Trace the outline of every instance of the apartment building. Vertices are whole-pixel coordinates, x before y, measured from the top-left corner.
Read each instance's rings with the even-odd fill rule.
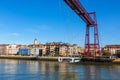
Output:
[[[71,44],[73,45],[67,43],[59,42],[52,42],[44,44],[37,44],[37,39],[35,39],[34,42],[34,44],[28,45],[24,45],[18,44],[20,45],[16,44],[6,44],[0,45],[0,54],[3,55],[3,54],[6,55],[16,55],[18,52],[19,48],[23,49],[27,48],[29,51],[29,53],[33,55],[34,53],[37,54],[39,53],[37,52],[39,52],[41,56],[66,56],[74,54],[83,53],[83,48],[82,48],[75,44]]]
[[[52,43],[47,43],[46,46],[47,46],[47,50],[48,54],[55,56],[55,55],[57,56],[61,55],[59,56],[67,56],[73,54],[77,54],[82,52],[82,48],[75,44],[72,45],[67,43],[57,42],[50,42]]]
[[[10,44],[1,44],[0,47],[0,55],[5,55],[9,52],[7,52],[7,46]]]
[[[7,46],[7,54],[10,55],[16,55],[18,51],[18,49],[17,45],[13,44],[11,44]]]
[[[120,55],[120,45],[118,44],[116,45],[107,45],[102,49],[108,51],[112,54],[110,55],[114,54],[118,54],[119,53]]]
[[[65,56],[69,55],[69,51],[70,53],[69,49],[71,48],[67,48],[69,47],[65,45],[61,45],[59,48],[59,55],[61,56]]]

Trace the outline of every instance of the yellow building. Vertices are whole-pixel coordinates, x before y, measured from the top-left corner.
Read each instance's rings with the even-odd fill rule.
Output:
[[[34,45],[35,45],[39,44],[37,43],[37,39],[34,40]]]
[[[69,50],[68,47],[69,46],[61,45],[59,48],[59,55],[62,56],[66,56],[70,53],[69,52],[68,50]]]
[[[60,50],[59,51],[60,55],[65,56],[71,55],[74,54],[83,53],[83,49],[77,45],[73,44],[75,45],[68,44],[64,44],[60,46]]]

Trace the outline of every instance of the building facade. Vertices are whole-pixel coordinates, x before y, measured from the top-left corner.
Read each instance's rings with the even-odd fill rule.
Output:
[[[36,44],[36,41],[34,41],[34,44],[30,45],[22,45],[12,44],[8,44],[0,45],[0,54],[3,55],[17,55],[19,51],[20,47],[22,49],[26,48],[24,49],[28,49],[30,54],[32,55],[36,54],[34,55],[39,55],[40,54],[42,56],[66,56],[74,54],[83,53],[83,48],[82,48],[75,44],[71,44],[60,42],[52,42],[44,44]]]
[[[66,56],[74,54],[82,53],[83,49],[77,45],[75,44],[72,45],[67,43],[57,42],[50,42],[52,43],[48,43],[46,44],[47,48],[48,55],[50,52],[50,55],[55,56]]]
[[[10,55],[17,55],[18,49],[17,45],[13,44],[12,45],[8,45],[7,48],[7,54]]]
[[[104,51],[108,51],[112,54],[111,55],[120,53],[120,45],[107,45],[103,48]]]
[[[0,55],[7,55],[8,51],[7,49],[9,45],[10,44],[1,44],[0,47]]]

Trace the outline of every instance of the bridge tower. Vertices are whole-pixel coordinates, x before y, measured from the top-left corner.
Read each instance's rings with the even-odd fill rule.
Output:
[[[94,12],[87,12],[86,10],[82,5],[79,0],[64,0],[73,11],[86,23],[86,27],[85,42],[85,50],[84,54],[88,57],[90,56],[92,50],[94,54],[94,56],[100,56],[100,48],[99,41],[98,28],[96,16],[96,13]],[[91,40],[90,37],[91,36],[90,31],[91,28],[94,28],[94,36],[93,34],[94,38],[94,42],[92,44],[90,40]]]

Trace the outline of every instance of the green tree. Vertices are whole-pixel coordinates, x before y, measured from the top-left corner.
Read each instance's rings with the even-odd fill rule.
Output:
[[[109,51],[105,50],[104,52],[103,50],[103,56],[111,56],[111,53]]]

